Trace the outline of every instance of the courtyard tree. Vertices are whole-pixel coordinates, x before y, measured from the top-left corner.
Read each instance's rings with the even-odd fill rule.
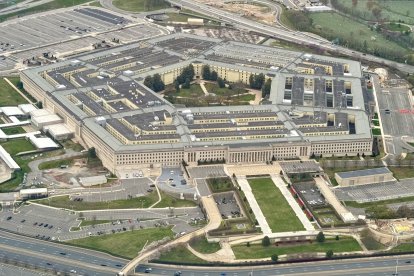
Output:
[[[322,233],[324,232],[319,232],[316,237],[316,241],[320,243],[321,243],[325,242],[325,238],[326,239],[324,234]]]
[[[211,73],[209,65],[204,65],[202,68],[202,78],[205,80],[210,80],[211,78]]]
[[[265,236],[262,240],[262,246],[266,247],[270,246],[271,242],[269,237],[267,236]]]

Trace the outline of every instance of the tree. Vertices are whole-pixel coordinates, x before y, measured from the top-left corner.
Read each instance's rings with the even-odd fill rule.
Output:
[[[154,75],[152,80],[153,84],[153,89],[155,92],[159,92],[165,89],[165,85],[161,78],[160,73],[159,75],[158,73]]]
[[[146,76],[144,80],[143,84],[150,89],[153,90],[153,77],[151,76]]]
[[[189,89],[191,85],[189,77],[188,79],[187,77],[185,81],[183,85],[182,83],[182,88],[187,89]]]
[[[204,65],[202,68],[202,78],[205,80],[210,80],[211,78],[211,73],[209,65]]]
[[[22,90],[23,88],[23,83],[20,81],[18,81],[16,86],[17,86],[18,89]]]
[[[271,254],[271,259],[273,262],[277,262],[278,260],[278,255],[277,254],[273,254],[272,256]]]
[[[36,106],[40,109],[44,108],[43,107],[43,103],[40,101],[39,100],[36,104]]]
[[[340,239],[338,235],[336,235],[335,238],[335,240],[339,240]]]
[[[334,253],[333,250],[328,250],[326,253],[326,258],[330,258],[329,259],[333,257]]]
[[[93,147],[92,147],[88,149],[88,158],[89,158],[93,159],[97,157],[95,148]]]
[[[262,246],[266,247],[270,246],[271,242],[270,243],[270,238],[267,236],[265,236],[262,240]]]
[[[271,88],[271,81],[272,83],[271,79],[267,79],[265,83],[262,88],[262,98],[264,98],[268,95],[270,94]]]
[[[174,86],[176,91],[178,92],[180,89],[180,84],[177,80],[175,81],[174,82]]]
[[[222,78],[218,78],[217,81],[218,85],[220,88],[224,88],[225,87],[225,83],[223,79]]]
[[[250,242],[247,242],[246,245],[248,247],[250,247]]]
[[[218,75],[216,71],[212,71],[211,74],[210,80],[215,81],[218,79]]]
[[[254,89],[261,89],[265,81],[265,77],[263,73],[258,74],[260,75],[250,75],[249,80],[250,87]],[[270,93],[270,90],[269,91]]]
[[[381,17],[382,9],[378,7],[374,7],[376,8],[373,8],[371,12],[372,12],[373,16],[378,20],[376,21],[379,21]]]
[[[316,237],[316,241],[320,243],[323,243],[325,240],[325,234],[324,236],[323,232],[319,232]]]
[[[397,209],[396,214],[399,218],[409,218],[413,217],[413,210],[406,205],[402,205]]]

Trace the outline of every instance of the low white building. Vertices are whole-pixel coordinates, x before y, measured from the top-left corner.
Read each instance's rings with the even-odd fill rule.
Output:
[[[0,110],[4,115],[8,117],[12,116],[21,117],[25,115],[21,109],[16,106],[8,106],[4,107],[1,107]]]
[[[38,149],[50,149],[59,148],[59,145],[54,142],[51,138],[47,137],[37,137],[33,135],[29,135],[28,138],[33,145]]]
[[[54,114],[50,114],[48,115],[40,116],[36,116],[31,118],[32,122],[33,125],[39,128],[43,128],[45,126],[55,124],[63,123],[63,119],[58,116],[59,115]]]
[[[46,132],[47,132],[56,140],[65,140],[70,139],[74,136],[74,132],[69,129],[65,124],[61,123],[62,124],[58,124],[48,125],[44,127],[43,126],[43,131]]]
[[[20,190],[19,195],[20,199],[23,200],[32,199],[43,198],[48,196],[48,192],[47,188],[35,188],[33,189],[24,189]]]
[[[0,145],[0,157],[4,162],[10,170],[14,171],[16,170],[20,170],[20,169],[19,165],[18,165],[7,151]]]
[[[37,109],[33,104],[21,104],[19,105],[18,106],[18,107],[24,114],[29,115],[30,113],[31,112]]]

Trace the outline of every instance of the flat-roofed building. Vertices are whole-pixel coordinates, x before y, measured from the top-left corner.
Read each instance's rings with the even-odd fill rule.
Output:
[[[373,184],[392,181],[394,178],[391,171],[385,167],[378,168],[374,168],[370,169],[335,173],[335,178],[337,182],[340,186],[353,186],[358,185]]]

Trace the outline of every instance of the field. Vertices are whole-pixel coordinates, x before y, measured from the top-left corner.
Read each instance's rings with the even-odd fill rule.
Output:
[[[167,8],[169,7],[166,2],[158,0],[114,0],[113,5],[120,9],[133,12],[139,12],[152,11]]]
[[[22,127],[16,126],[18,127],[14,127],[4,128],[2,129],[4,133],[8,135],[21,134],[26,133],[26,132]]]
[[[178,246],[173,248],[170,251],[161,253],[160,257],[157,259],[160,261],[175,263],[183,263],[206,264],[207,262],[199,258],[190,252],[185,246],[181,245]]]
[[[148,241],[148,244],[154,241],[160,240],[166,237],[173,238],[173,233],[170,228],[155,228],[151,229],[147,229],[130,231],[122,233],[113,234],[101,236],[95,236],[69,241],[68,243],[72,245],[78,246],[95,250],[107,252],[107,253],[129,259],[133,259]]]
[[[208,254],[210,254],[216,252],[221,249],[220,244],[216,242],[214,243],[209,243],[206,238],[206,237],[202,236],[204,237],[199,237],[195,238],[190,241],[190,246],[195,250],[201,253]]]
[[[332,38],[338,37],[344,40],[356,40],[367,44],[368,49],[383,48],[387,48],[397,50],[402,52],[406,52],[406,49],[400,46],[395,42],[387,40],[384,36],[377,32],[370,30],[368,26],[351,19],[335,13],[313,13],[309,16],[312,18],[314,27],[320,30],[322,36]],[[331,23],[335,21],[335,25]]]
[[[391,166],[389,167],[388,167],[393,174],[394,177],[398,179],[413,178],[414,178],[414,169],[411,167],[407,167],[401,166],[403,167],[397,167]]]
[[[168,95],[185,98],[194,98],[202,96],[204,96],[204,93],[199,84],[191,84],[190,88],[188,89],[181,88],[177,93],[177,91],[168,93]]]
[[[0,106],[15,106],[21,104],[27,103],[27,101],[18,93],[2,78],[0,78],[0,96],[1,94],[0,101]]]
[[[208,185],[210,189],[213,193],[217,193],[229,191],[233,190],[233,185],[231,181],[228,177],[224,177],[220,178],[210,178],[206,180]]]
[[[177,199],[164,193],[160,191],[161,197],[162,198],[160,202],[153,207],[156,208],[175,207],[192,207],[196,206],[196,203],[192,201],[188,200]]]
[[[382,11],[381,13],[382,17],[386,19],[386,21],[397,21],[401,20],[407,23],[414,24],[414,2],[409,0],[383,0],[381,1],[375,1],[376,5],[380,7]],[[368,0],[358,0],[356,5],[354,9],[361,11],[362,18],[368,20],[372,20],[376,18],[367,9],[367,4]],[[352,8],[352,1],[346,0],[338,0],[341,4],[349,8]]]
[[[153,204],[158,200],[158,196],[156,192],[153,192],[147,196],[140,197],[129,199],[109,201],[97,202],[75,201],[71,201],[68,196],[61,196],[51,197],[47,199],[43,199],[34,201],[34,202],[45,205],[59,208],[63,208],[75,210],[79,211],[86,210],[112,209],[142,208],[147,208]]]
[[[274,254],[279,255],[289,254],[304,253],[315,253],[319,252],[324,253],[332,249],[334,253],[343,252],[348,252],[357,251],[361,250],[361,249],[357,241],[352,238],[341,237],[338,241],[331,239],[327,239],[324,243],[319,243],[315,241],[312,243],[308,243],[299,245],[279,246],[273,246],[265,247],[260,244],[255,244],[248,247],[245,244],[232,247],[234,253],[237,259],[249,259],[270,258],[270,256]]]
[[[395,247],[390,251],[392,252],[414,252],[414,243],[404,243],[402,244],[401,244]]]
[[[254,195],[273,233],[274,232],[299,231],[304,229],[303,225],[289,205],[287,201],[272,181],[270,178],[262,178],[260,179],[250,179],[249,183],[252,189]]]
[[[0,144],[9,154],[13,156],[17,154],[17,153],[35,150],[35,147],[28,141],[23,138],[21,139],[16,139],[10,140],[6,142]]]

